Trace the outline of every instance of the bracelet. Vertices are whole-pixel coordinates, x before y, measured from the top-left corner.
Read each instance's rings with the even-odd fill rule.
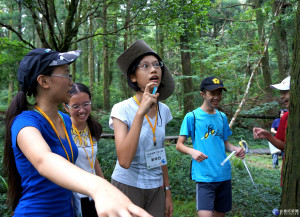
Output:
[[[171,186],[167,186],[166,185],[165,190],[171,190]]]

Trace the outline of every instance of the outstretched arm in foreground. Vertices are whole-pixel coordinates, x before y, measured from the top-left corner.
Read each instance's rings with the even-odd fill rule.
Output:
[[[120,216],[124,217],[135,216],[147,217],[151,216],[147,212],[133,204],[126,196],[104,179],[83,170],[76,166],[57,154],[53,153],[39,131],[33,127],[24,127],[19,133],[17,137],[17,142],[19,147],[24,154],[41,175],[45,177],[60,186],[67,189],[91,196],[94,200],[98,216]]]

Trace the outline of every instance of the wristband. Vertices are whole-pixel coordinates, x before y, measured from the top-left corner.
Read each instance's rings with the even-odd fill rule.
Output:
[[[166,185],[165,190],[171,190],[171,186],[167,186]]]

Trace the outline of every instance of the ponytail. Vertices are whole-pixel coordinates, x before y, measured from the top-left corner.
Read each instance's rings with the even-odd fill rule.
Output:
[[[102,127],[100,123],[92,117],[92,115],[90,114],[87,120],[88,127],[90,131],[92,138],[93,136],[96,140],[97,142],[100,138],[102,133]]]
[[[8,181],[7,204],[13,211],[16,207],[21,197],[22,190],[21,185],[21,178],[17,170],[13,151],[12,147],[11,132],[11,127],[15,117],[23,112],[23,111],[28,110],[28,102],[26,97],[26,93],[20,90],[17,95],[13,99],[6,113],[5,122],[6,129],[4,150],[3,165],[5,175],[8,177]]]

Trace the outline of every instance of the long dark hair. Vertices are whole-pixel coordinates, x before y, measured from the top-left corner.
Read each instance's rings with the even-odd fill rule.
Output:
[[[12,146],[11,131],[11,127],[16,116],[20,114],[24,111],[28,110],[29,104],[26,97],[26,94],[30,96],[31,95],[36,96],[37,92],[37,81],[35,81],[33,87],[33,88],[26,90],[28,91],[20,90],[12,100],[7,110],[5,118],[5,127],[6,125],[5,133],[4,154],[3,158],[3,162],[4,174],[8,177],[7,206],[13,210],[15,209],[21,197],[22,190],[21,183],[21,178],[17,170],[13,151]],[[40,74],[47,75],[51,75],[55,67],[47,67],[43,73]]]
[[[87,123],[92,137],[94,137],[97,141],[100,139],[102,132],[102,127],[100,123],[92,117],[91,113],[87,119]],[[72,86],[71,92],[70,90],[71,95],[74,95],[81,92],[87,93],[89,96],[90,101],[92,99],[91,94],[87,86],[81,83],[74,83]]]

